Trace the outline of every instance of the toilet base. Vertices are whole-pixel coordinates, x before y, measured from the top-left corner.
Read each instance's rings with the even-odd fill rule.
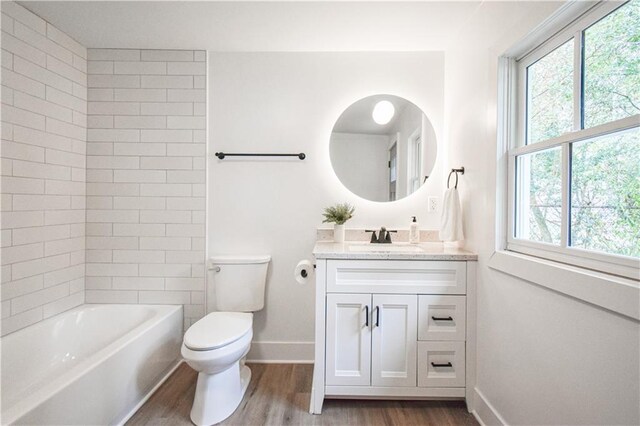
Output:
[[[214,374],[199,373],[197,383],[194,400],[190,416],[193,423],[198,426],[206,426],[215,424],[221,422],[230,416],[237,408],[242,400],[251,379],[251,370],[244,364],[244,360],[239,360],[225,371]]]

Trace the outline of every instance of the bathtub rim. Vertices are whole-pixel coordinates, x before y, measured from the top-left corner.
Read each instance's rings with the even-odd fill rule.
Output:
[[[126,304],[86,304],[86,303],[60,313],[38,323],[15,332],[16,333],[31,327],[45,326],[47,322],[53,322],[58,317],[78,311],[100,307],[126,307],[130,309],[137,307],[145,307],[154,309],[155,313],[152,317],[140,324],[90,356],[68,371],[32,392],[25,398],[18,401],[11,406],[0,411],[0,419],[3,424],[12,424],[50,398],[57,394],[89,372],[99,367],[102,361],[114,355],[125,346],[140,338],[145,332],[159,325],[165,319],[179,311],[181,321],[183,321],[183,305],[158,305],[146,304],[142,305]],[[4,344],[2,340],[15,333],[11,333],[0,338],[0,345]]]

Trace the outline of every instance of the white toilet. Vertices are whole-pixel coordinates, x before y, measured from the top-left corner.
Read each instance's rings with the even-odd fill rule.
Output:
[[[253,312],[261,310],[264,306],[265,285],[270,255],[260,256],[213,256],[209,263],[212,274],[207,284],[207,315],[191,326],[185,334],[181,352],[188,365],[199,372],[194,400],[190,417],[197,426],[219,423],[231,415],[239,405],[250,381],[251,371],[244,363],[244,358],[249,350],[252,337],[252,326]]]

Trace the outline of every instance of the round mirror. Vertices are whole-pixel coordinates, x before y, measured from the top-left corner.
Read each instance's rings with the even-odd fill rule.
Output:
[[[423,111],[408,100],[392,95],[373,95],[355,102],[342,113],[333,128],[330,143],[330,156],[333,168],[340,181],[353,193],[363,198],[373,201],[394,201],[405,197],[418,190],[428,178],[435,163],[437,146],[434,129]]]

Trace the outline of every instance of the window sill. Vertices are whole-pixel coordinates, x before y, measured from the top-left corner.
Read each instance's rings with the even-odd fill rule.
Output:
[[[640,321],[640,283],[633,280],[556,262],[510,251],[496,251],[487,263],[490,268],[536,284],[634,319]]]

